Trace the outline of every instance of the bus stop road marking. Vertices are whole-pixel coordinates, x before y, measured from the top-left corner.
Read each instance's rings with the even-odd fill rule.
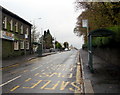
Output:
[[[15,86],[14,88],[10,90],[12,92],[21,86]]]

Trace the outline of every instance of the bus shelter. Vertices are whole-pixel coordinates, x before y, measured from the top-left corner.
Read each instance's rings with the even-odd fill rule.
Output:
[[[90,32],[89,31],[88,38],[88,66],[91,72],[93,73],[94,72],[93,65],[93,57],[92,44],[92,38],[95,37],[106,37],[113,36],[113,32],[111,30],[105,29],[96,29],[98,30],[94,30]]]

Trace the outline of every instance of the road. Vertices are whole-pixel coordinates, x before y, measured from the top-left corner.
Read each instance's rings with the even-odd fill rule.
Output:
[[[76,74],[77,52],[76,50],[72,50],[72,51],[61,52],[56,54],[50,55],[45,57],[37,58],[27,62],[20,64],[16,64],[8,68],[3,69],[3,74],[2,78],[3,82],[0,86],[0,88],[2,88],[3,93],[67,93],[74,94],[76,90],[77,91],[80,91],[81,89],[81,84],[76,82]]]

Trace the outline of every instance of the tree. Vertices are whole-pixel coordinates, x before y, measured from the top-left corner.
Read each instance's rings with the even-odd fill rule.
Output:
[[[83,35],[84,37],[84,42],[86,43],[87,36],[87,32],[85,28],[82,28],[82,19],[88,19],[89,23],[89,31],[101,28],[104,28],[113,26],[120,25],[120,2],[81,2],[81,0],[76,0],[76,9],[78,10],[80,8],[84,9],[84,11],[79,16],[77,19],[77,21],[76,25],[74,29],[74,33],[75,33],[79,36]]]
[[[69,43],[68,42],[64,42],[64,44],[63,44],[65,48],[69,48]]]
[[[55,43],[55,47],[56,49],[60,49],[61,50],[62,49],[62,45],[57,41]]]
[[[39,36],[39,32],[37,32],[37,26],[36,28],[35,23],[32,27],[31,32],[31,39],[32,47],[32,51],[35,51],[39,43],[38,44]]]
[[[31,36],[31,42],[33,43],[34,42],[38,42],[39,34],[39,32],[37,32],[37,28],[34,24],[32,27]]]

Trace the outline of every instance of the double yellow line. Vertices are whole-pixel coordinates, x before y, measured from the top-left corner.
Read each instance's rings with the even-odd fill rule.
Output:
[[[19,64],[18,63],[13,65],[12,65],[0,68],[0,70],[4,70],[9,68],[18,66]]]

